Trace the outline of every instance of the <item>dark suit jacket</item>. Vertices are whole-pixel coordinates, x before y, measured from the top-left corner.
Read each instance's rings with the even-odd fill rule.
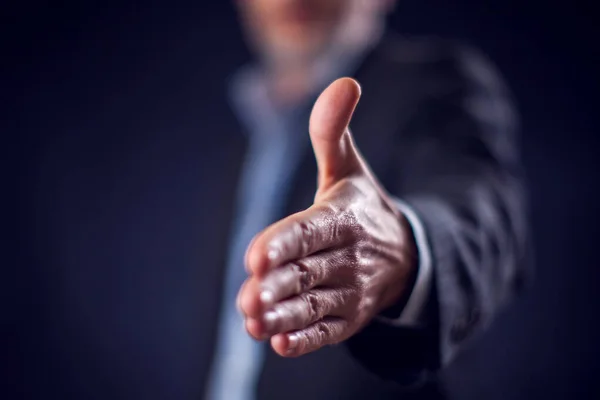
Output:
[[[27,318],[20,322],[18,353],[23,364],[16,367],[14,386],[25,398],[98,399],[201,399],[215,344],[215,329],[236,187],[247,142],[226,103],[224,91],[207,92],[204,79],[195,77],[168,91],[150,79],[122,89],[102,92],[94,82],[86,82],[92,92],[105,93],[89,103],[81,102],[70,108],[49,102],[44,105],[51,135],[39,146],[22,209],[24,236],[32,279]],[[358,146],[387,189],[413,206],[425,225],[434,258],[435,282],[425,314],[425,324],[419,329],[394,328],[375,322],[345,344],[328,348],[298,359],[282,359],[269,352],[259,387],[259,399],[395,398],[403,391],[397,383],[414,383],[441,365],[447,364],[468,340],[490,322],[494,314],[520,285],[524,275],[525,217],[516,139],[515,117],[501,81],[480,54],[450,43],[387,38],[370,54],[356,75],[363,88],[363,97],[351,126]],[[308,151],[294,181],[286,209],[290,213],[310,206],[317,183],[314,156]],[[199,103],[200,96],[211,95],[214,101]]]

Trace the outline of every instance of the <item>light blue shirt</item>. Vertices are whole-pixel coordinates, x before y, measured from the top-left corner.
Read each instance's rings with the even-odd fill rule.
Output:
[[[229,251],[218,331],[218,341],[205,400],[253,400],[256,395],[256,387],[262,368],[266,348],[265,344],[255,341],[245,332],[244,321],[236,307],[237,294],[247,275],[243,265],[246,248],[256,234],[283,216],[292,178],[310,142],[308,131],[308,123],[311,104],[286,110],[277,107],[271,102],[258,70],[246,69],[239,72],[232,84],[230,96],[233,107],[249,136],[249,147],[238,189],[236,214]],[[417,281],[405,310],[397,320],[388,320],[392,325],[409,325],[417,319],[429,285],[429,253],[422,226],[410,209],[398,200],[398,204],[412,225],[419,246],[420,264]],[[322,70],[320,80],[324,89],[327,84],[346,73],[352,72],[359,57],[339,58]]]
[[[246,71],[234,81],[232,97],[233,106],[249,136],[249,145],[238,190],[237,207],[232,240],[230,244],[218,334],[218,342],[210,378],[207,400],[253,400],[264,357],[265,345],[254,340],[245,331],[244,322],[236,307],[236,296],[243,282],[248,276],[243,265],[245,251],[252,238],[263,229],[283,216],[291,180],[309,143],[307,115],[302,119],[298,110],[276,110],[271,104],[263,87],[256,85],[251,71]]]

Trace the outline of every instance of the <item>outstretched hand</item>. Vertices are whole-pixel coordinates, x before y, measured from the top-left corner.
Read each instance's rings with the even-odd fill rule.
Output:
[[[256,236],[248,247],[245,263],[250,276],[243,285],[238,296],[238,305],[246,319],[246,330],[257,340],[270,340],[274,351],[283,356],[299,356],[316,350],[324,346],[341,342],[354,334],[381,311],[397,302],[407,288],[408,278],[416,266],[416,253],[414,241],[408,223],[369,169],[353,142],[348,126],[361,94],[359,85],[351,78],[342,78],[331,84],[316,101],[310,119],[310,136],[318,167],[318,187],[313,205],[306,210],[290,216],[272,225]]]

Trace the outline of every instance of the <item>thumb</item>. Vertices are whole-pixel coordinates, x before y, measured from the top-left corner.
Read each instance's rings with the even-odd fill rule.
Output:
[[[342,78],[335,81],[321,93],[315,104],[311,114],[309,128],[311,140],[318,166],[319,191],[323,191],[339,180],[359,169],[361,165],[360,159],[354,147],[348,127],[354,111],[358,103],[361,93],[360,85],[352,78]]]

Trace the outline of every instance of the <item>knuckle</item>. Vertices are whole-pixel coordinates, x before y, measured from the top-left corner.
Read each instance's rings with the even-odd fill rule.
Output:
[[[366,236],[366,229],[365,225],[361,221],[361,220],[354,210],[349,210],[346,217],[348,234],[352,239],[353,241],[358,242],[362,241]]]
[[[298,292],[301,293],[313,287],[317,283],[318,277],[317,269],[310,267],[307,259],[302,261],[296,261],[294,264],[294,268],[298,277]]]
[[[312,350],[316,347],[321,343],[321,335],[319,330],[317,329],[310,329],[310,330],[306,332],[305,349],[303,350]]]
[[[317,327],[317,333],[318,339],[320,343],[324,344],[329,342],[332,336],[332,332],[330,327],[325,323],[319,323]]]
[[[348,246],[345,250],[343,257],[344,257],[344,262],[355,269],[360,266],[361,261],[363,261],[362,250],[363,245],[359,242],[352,246]]]
[[[343,241],[348,235],[348,219],[347,215],[348,211],[344,204],[339,202],[329,202],[322,206],[322,215],[324,216],[323,220],[325,225],[324,233],[323,234],[328,240],[336,242],[341,238]]]
[[[344,336],[345,326],[339,321],[322,321],[316,325],[314,330],[317,340],[317,344],[319,347],[329,345],[333,345],[338,343],[343,340]]]
[[[294,232],[299,241],[299,249],[302,254],[308,254],[314,242],[315,225],[312,221],[300,220],[294,222],[293,229]]]
[[[305,291],[308,287],[308,280],[309,282],[308,274],[309,276],[307,265],[303,262],[297,261],[293,263],[293,269],[297,277],[297,285],[296,292],[301,293]]]
[[[369,270],[366,267],[370,261],[364,258],[360,249],[356,245],[345,249],[343,256],[343,265],[345,265],[345,270],[346,281],[349,286],[353,288],[358,288],[362,286],[364,282],[365,272]]]
[[[331,228],[331,235],[335,238],[344,237],[348,236],[349,231],[349,224],[350,220],[348,210],[344,209],[338,209],[336,216],[331,222],[330,226]]]
[[[302,297],[306,305],[306,309],[308,310],[308,317],[309,321],[313,321],[318,320],[322,318],[322,309],[317,295],[313,293],[307,293]]]
[[[335,222],[332,226],[332,234],[342,238],[343,240],[352,242],[360,240],[364,235],[364,229],[355,211],[352,207],[346,207],[339,210],[337,216],[334,221]]]

